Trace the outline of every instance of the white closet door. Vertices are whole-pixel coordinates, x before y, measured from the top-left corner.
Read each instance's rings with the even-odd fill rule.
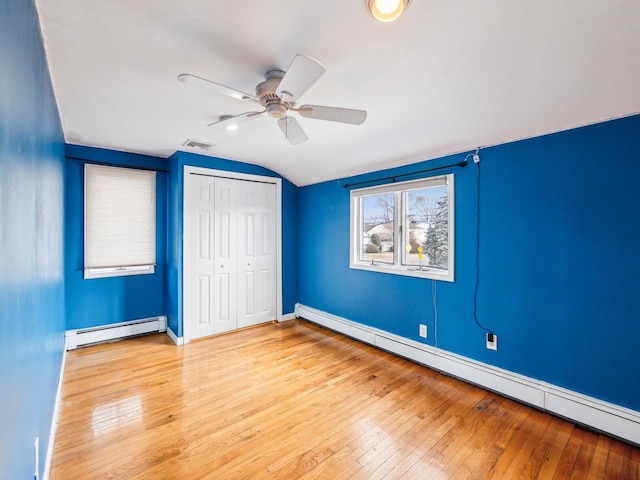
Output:
[[[238,327],[245,327],[276,319],[276,274],[275,185],[256,182],[238,181],[238,321]]]
[[[256,242],[258,287],[257,292],[257,310],[258,314],[256,323],[263,323],[277,319],[277,263],[276,200],[276,186],[272,184],[259,184],[258,201],[257,236]]]
[[[276,206],[277,186],[273,184],[204,175],[190,175],[185,183],[185,238],[184,321],[187,326],[186,341],[277,319],[277,210]]]
[[[213,296],[215,280],[214,275],[214,256],[213,247],[214,221],[215,213],[214,209],[215,187],[214,178],[205,176],[192,176],[189,190],[185,190],[185,203],[190,208],[184,212],[188,219],[187,225],[189,230],[187,234],[190,241],[187,259],[189,272],[184,293],[184,316],[189,323],[190,338],[197,338],[214,334],[215,330],[213,307],[214,303]]]
[[[259,184],[255,182],[239,182],[238,189],[238,296],[238,327],[244,327],[256,324],[256,292],[258,280],[256,271],[257,265],[256,245],[257,235],[257,223],[258,211],[257,198]]]
[[[237,329],[237,256],[236,239],[237,217],[237,201],[236,196],[237,180],[222,178],[215,178],[215,216],[214,229],[215,233],[213,245],[214,253],[214,270],[215,274],[214,293],[214,314],[215,334]]]

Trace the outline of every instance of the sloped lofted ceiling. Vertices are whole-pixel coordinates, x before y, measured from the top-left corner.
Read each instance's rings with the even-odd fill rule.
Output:
[[[403,17],[391,24],[378,23],[367,14],[363,0],[181,0],[112,0],[94,3],[84,0],[36,0],[53,82],[67,142],[168,157],[190,139],[215,144],[208,155],[261,165],[277,172],[300,186],[566,129],[640,112],[640,2],[636,0],[484,0],[414,0]],[[369,118],[360,126],[298,118],[310,140],[298,146],[290,146],[273,118],[264,117],[245,124],[235,132],[205,126],[225,114],[239,114],[254,108],[244,102],[176,81],[177,74],[190,73],[251,94],[268,69],[287,69],[296,53],[316,58],[328,70],[303,96],[299,102],[367,110]]]

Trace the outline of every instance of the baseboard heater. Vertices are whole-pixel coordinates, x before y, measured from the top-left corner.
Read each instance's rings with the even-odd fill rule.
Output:
[[[592,397],[528,377],[402,337],[303,305],[295,304],[295,315],[360,341],[487,389],[517,400],[595,430],[603,432],[636,445],[640,445],[640,412],[626,408]]]
[[[65,346],[66,350],[72,350],[82,346],[105,342],[155,332],[164,332],[167,328],[167,321],[166,316],[154,317],[96,327],[66,331],[65,338]]]

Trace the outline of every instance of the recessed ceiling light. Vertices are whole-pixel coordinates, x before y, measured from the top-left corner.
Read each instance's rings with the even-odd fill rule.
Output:
[[[368,12],[377,20],[384,22],[390,22],[398,18],[410,4],[411,0],[365,0]]]

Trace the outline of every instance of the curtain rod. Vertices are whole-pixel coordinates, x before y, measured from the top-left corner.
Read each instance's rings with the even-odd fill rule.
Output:
[[[380,178],[351,183],[343,185],[344,188],[349,188],[355,186],[366,184],[373,183],[390,180],[392,184],[399,178],[407,176],[417,175],[425,173],[449,168],[454,167],[465,167],[468,163],[466,157],[463,161],[453,164],[435,167],[414,172],[401,174]]]
[[[168,169],[157,168],[138,166],[126,165],[118,163],[113,162],[101,161],[97,161],[89,159],[72,156],[65,155],[65,158],[71,160],[79,161],[87,163],[105,166],[110,166],[114,167],[127,168],[142,170],[154,171],[163,172],[169,172]]]

